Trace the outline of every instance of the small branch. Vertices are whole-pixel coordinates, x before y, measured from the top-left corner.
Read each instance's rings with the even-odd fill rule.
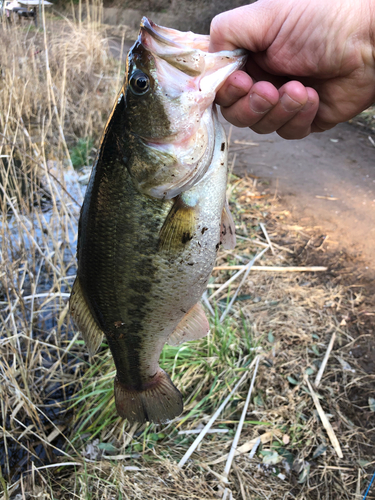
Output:
[[[260,226],[264,234],[268,244],[270,248],[273,255],[275,255],[275,251],[273,247],[272,243],[269,237],[265,227],[263,223],[260,223]]]
[[[343,454],[338,440],[328,419],[321,405],[319,400],[310,383],[307,377],[304,378],[307,384],[314,403],[317,410],[320,418],[324,427],[325,428],[332,445],[336,452],[339,458],[343,458]]]
[[[220,318],[220,323],[222,323],[226,316],[229,312],[233,304],[236,299],[239,292],[242,286],[246,280],[253,266],[254,262],[260,258],[268,249],[270,247],[267,247],[254,257],[246,266],[246,270],[245,274],[240,283],[235,293],[228,306],[225,310]]]
[[[247,441],[242,445],[236,448],[234,456],[237,456],[246,453],[250,451],[249,458],[253,458],[260,443],[261,444],[265,444],[272,441],[275,436],[279,438],[281,437],[282,433],[277,430],[268,431],[257,437],[256,437],[249,441]],[[229,453],[228,453],[208,463],[207,465],[216,465],[228,459]]]
[[[332,349],[333,347],[336,336],[336,332],[334,332],[331,337],[328,347],[321,365],[315,380],[315,386],[318,387],[320,383],[322,377],[327,363]]]
[[[207,289],[202,296],[202,300],[212,316],[215,317],[215,312],[212,307],[207,297]]]
[[[254,358],[254,359],[249,368],[243,375],[239,381],[211,417],[210,419],[199,435],[192,444],[187,451],[178,464],[178,468],[182,468],[208,432],[213,424],[225,407],[231,398],[246,379],[249,375],[250,371],[252,367],[258,358]]]
[[[253,239],[236,234],[236,237],[239,239],[246,241],[248,241],[254,244],[264,247],[268,246],[268,243],[263,242],[256,239]],[[283,251],[285,251],[291,254],[292,254],[296,253],[292,250],[283,246],[279,245],[275,243],[272,243],[273,247],[277,248]]]
[[[245,419],[250,400],[254,385],[258,369],[260,358],[258,355],[253,375],[248,393],[241,416],[231,448],[229,454],[225,468],[223,476],[224,476],[227,483],[228,478],[233,459],[235,454],[242,429]]]

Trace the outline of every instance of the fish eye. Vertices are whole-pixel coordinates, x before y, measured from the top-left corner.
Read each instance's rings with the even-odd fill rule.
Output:
[[[143,95],[149,90],[150,86],[150,80],[148,76],[140,70],[136,70],[133,74],[130,79],[130,87],[133,93],[137,95]]]

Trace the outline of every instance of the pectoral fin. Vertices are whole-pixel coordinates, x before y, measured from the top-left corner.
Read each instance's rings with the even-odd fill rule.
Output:
[[[95,354],[101,343],[104,335],[102,331],[93,316],[83,295],[78,277],[77,277],[74,283],[69,301],[70,312],[75,323],[82,334],[90,355],[91,357]]]
[[[174,251],[182,249],[193,237],[196,225],[195,216],[195,207],[189,206],[184,203],[181,197],[177,197],[161,229],[159,237],[159,250],[170,251]]]
[[[182,344],[183,342],[195,340],[205,337],[208,333],[210,329],[208,321],[202,306],[200,303],[197,303],[183,318],[168,339],[168,344],[175,346]]]
[[[230,210],[229,205],[226,199],[223,209],[222,213],[221,226],[221,242],[224,249],[231,249],[235,248],[236,242],[235,226]]]

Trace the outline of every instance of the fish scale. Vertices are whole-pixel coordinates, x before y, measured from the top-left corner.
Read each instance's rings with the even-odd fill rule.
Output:
[[[70,301],[71,314],[82,333],[91,355],[96,351],[105,335],[116,366],[115,391],[116,408],[120,416],[132,422],[165,422],[180,414],[183,408],[182,396],[169,377],[159,366],[159,358],[166,341],[174,345],[206,335],[209,330],[208,322],[199,300],[206,287],[221,242],[228,247],[235,245],[234,227],[225,198],[227,175],[227,151],[225,133],[212,103],[219,83],[213,76],[219,70],[221,80],[240,66],[245,56],[237,51],[210,55],[201,49],[207,45],[207,38],[201,35],[186,34],[156,26],[144,17],[138,39],[128,55],[125,81],[105,129],[88,187],[80,217],[78,249],[78,270]],[[179,57],[187,50],[180,38],[185,34],[191,52],[193,42],[198,45],[193,57]],[[171,66],[171,74],[165,73],[165,63]],[[189,70],[189,60],[195,66]]]

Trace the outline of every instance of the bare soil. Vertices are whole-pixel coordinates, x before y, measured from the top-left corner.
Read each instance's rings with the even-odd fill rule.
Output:
[[[231,128],[231,151],[236,154],[234,172],[240,175],[248,174],[267,179],[271,190],[277,195],[281,204],[289,211],[292,217],[300,227],[314,229],[315,235],[321,235],[322,240],[321,248],[322,252],[346,254],[348,259],[361,270],[363,276],[373,277],[375,270],[374,254],[375,242],[375,150],[368,137],[368,133],[349,124],[340,124],[336,128],[321,134],[313,134],[301,141],[287,141],[279,137],[276,133],[263,136],[246,129]],[[254,145],[243,144],[245,141]]]
[[[300,247],[295,254],[296,264],[327,265],[333,280],[349,286],[353,292],[363,294],[364,298],[360,313],[343,319],[355,341],[352,345],[350,353],[357,361],[363,370],[370,375],[375,375],[375,302],[374,298],[375,284],[375,174],[375,150],[370,138],[371,131],[345,123],[321,134],[313,134],[301,141],[287,141],[279,137],[276,133],[262,136],[248,129],[240,129],[224,124],[230,136],[234,172],[241,176],[253,176],[268,180],[264,195],[273,194],[275,202],[284,211],[287,222],[282,245],[287,246],[289,242],[288,227],[300,232]],[[347,395],[355,406],[368,400],[369,395],[374,393],[374,382]],[[330,279],[325,273],[321,280]]]

